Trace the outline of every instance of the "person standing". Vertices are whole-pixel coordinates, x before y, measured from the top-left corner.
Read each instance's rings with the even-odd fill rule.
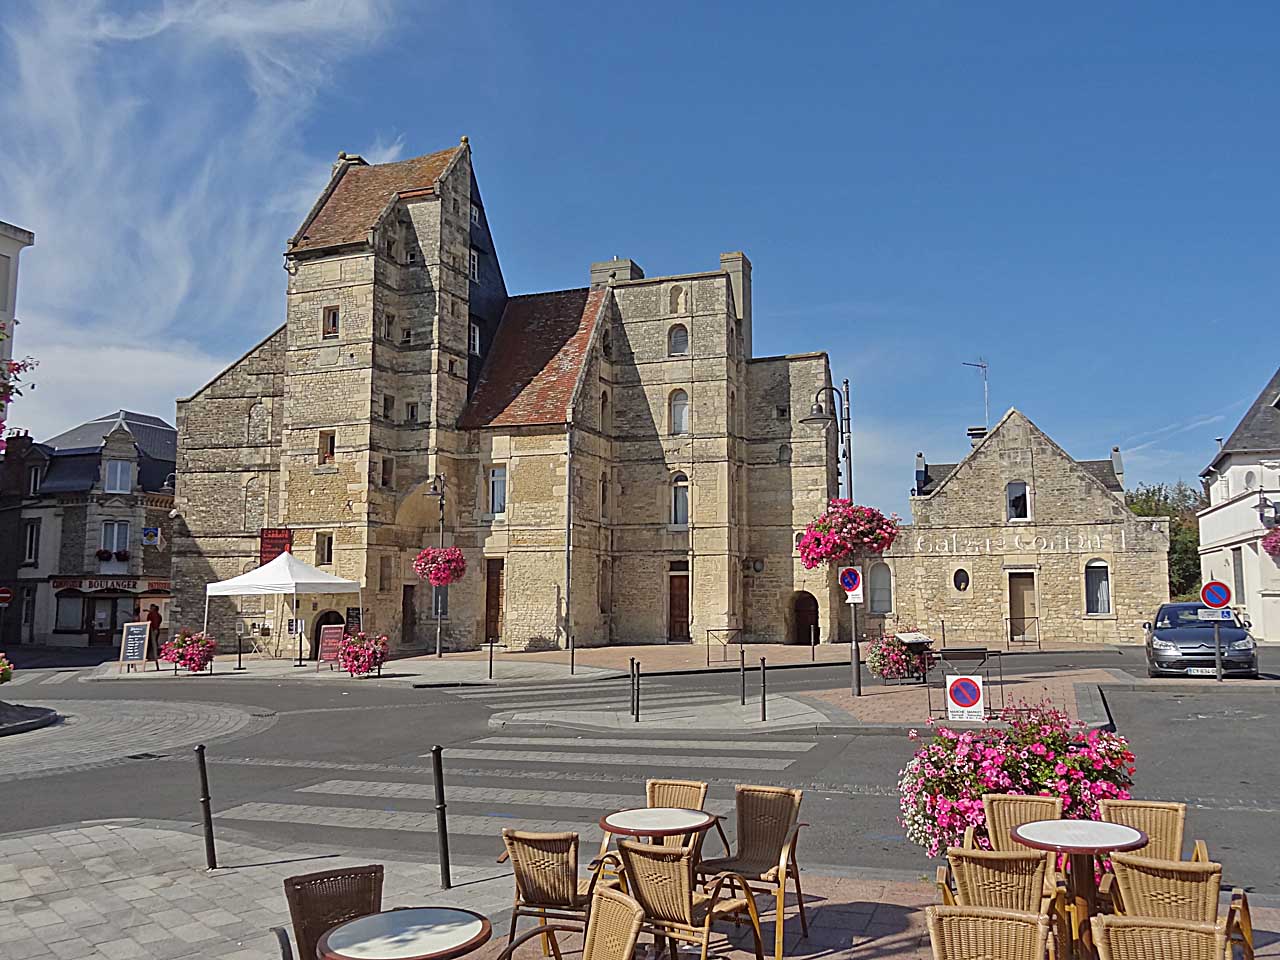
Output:
[[[159,652],[160,632],[162,621],[162,617],[157,604],[151,604],[146,617],[149,627],[148,636],[154,656],[158,657]]]

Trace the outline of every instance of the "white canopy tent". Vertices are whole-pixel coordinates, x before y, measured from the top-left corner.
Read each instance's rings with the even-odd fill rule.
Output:
[[[297,620],[296,607],[297,594],[333,594],[358,593],[362,620],[363,612],[362,588],[358,582],[337,577],[298,559],[286,551],[271,561],[245,574],[207,585],[204,629],[207,633],[210,598],[219,596],[292,595],[293,620]]]

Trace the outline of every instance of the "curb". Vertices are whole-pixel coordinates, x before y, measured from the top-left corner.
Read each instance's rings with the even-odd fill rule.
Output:
[[[27,719],[0,726],[0,737],[19,734],[42,728],[54,724],[60,719],[60,715],[53,709],[40,707],[29,707],[19,704],[14,705],[33,712],[34,716]]]

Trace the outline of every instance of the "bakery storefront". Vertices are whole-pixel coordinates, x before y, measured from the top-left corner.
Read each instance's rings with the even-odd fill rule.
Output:
[[[167,608],[170,595],[170,581],[166,578],[104,577],[56,577],[36,587],[36,608],[43,607],[52,628],[47,633],[51,645],[72,646],[118,646],[123,624],[143,619],[151,604],[159,606],[163,622],[162,633],[168,629]],[[40,603],[42,593],[48,594],[46,602]]]

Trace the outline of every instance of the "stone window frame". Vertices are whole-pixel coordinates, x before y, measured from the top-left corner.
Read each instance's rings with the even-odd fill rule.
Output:
[[[485,468],[484,479],[485,486],[484,491],[485,519],[502,519],[506,517],[510,503],[510,482],[511,476],[508,462],[495,462],[490,464]],[[495,481],[500,473],[502,480],[502,495],[501,510],[495,510]]]
[[[1030,482],[1018,479],[1014,479],[1007,482],[1004,489],[1005,495],[1005,506],[1006,522],[1013,523],[1029,523],[1034,522],[1034,515],[1032,489]],[[1025,501],[1025,516],[1019,517],[1011,516],[1012,510],[1012,501],[1010,489],[1015,484],[1022,484]]]
[[[394,489],[395,485],[395,457],[383,456],[381,460],[379,478],[379,486],[383,489]]]
[[[691,482],[687,473],[681,469],[671,475],[668,486],[669,491],[667,512],[670,530],[683,531],[689,529],[691,514]],[[683,521],[680,520],[681,508],[683,506]]]
[[[667,435],[672,436],[685,436],[691,434],[691,402],[689,392],[682,387],[676,387],[669,392],[667,400]],[[676,413],[677,397],[682,397],[684,413],[681,425],[682,429],[677,429]]]
[[[399,345],[404,346],[410,346],[413,342],[413,327],[406,325],[400,327]]]
[[[678,321],[669,324],[666,333],[666,356],[671,357],[688,357],[692,355],[690,330],[686,323]],[[678,348],[676,340],[678,330],[683,337],[683,346]]]
[[[118,519],[108,519],[101,522],[100,549],[109,550],[113,552],[128,551],[130,547],[131,537],[131,521]],[[112,531],[109,544],[107,531],[109,526]],[[122,545],[120,531],[123,527],[124,532]]]
[[[609,514],[609,493],[610,481],[608,471],[606,470],[601,473],[600,479],[599,496],[599,514],[601,522],[607,522]]]
[[[341,313],[339,305],[326,305],[322,310],[321,339],[326,340],[338,339],[340,335]]]
[[[602,433],[608,433],[611,428],[611,421],[610,398],[607,390],[602,390],[600,397],[600,428]]]
[[[323,429],[318,431],[317,444],[317,466],[331,466],[336,460],[336,429]]]
[[[382,418],[390,422],[394,420],[396,405],[396,397],[388,393],[384,393],[382,399]]]
[[[974,596],[974,585],[973,574],[967,567],[961,566],[952,567],[950,584],[953,594],[960,597],[968,598]],[[957,582],[957,576],[962,573],[965,575],[965,586],[962,590]]]
[[[405,422],[411,424],[415,424],[419,422],[419,405],[417,401],[407,401],[405,405]]]
[[[895,589],[893,571],[892,567],[883,560],[877,560],[869,566],[867,573],[867,613],[882,616],[891,616],[894,612]],[[883,567],[888,577],[889,602],[886,608],[880,609],[875,606],[875,593],[876,587],[873,580],[877,569]]]
[[[107,459],[104,464],[103,491],[109,493],[127,494],[132,492],[134,476],[133,463],[127,460],[115,459]],[[123,472],[123,476],[118,475]]]
[[[1080,570],[1080,585],[1082,596],[1084,616],[1090,620],[1113,620],[1117,619],[1113,579],[1111,575],[1113,567],[1113,562],[1101,556],[1090,556],[1083,560]],[[1090,600],[1088,586],[1088,571],[1091,567],[1095,569],[1103,568],[1106,572],[1109,610],[1092,613],[1089,609]]]
[[[317,531],[315,535],[314,557],[316,567],[333,566],[335,559],[335,541],[334,534],[330,531]]]
[[[397,319],[395,314],[391,312],[384,312],[381,325],[381,338],[389,342],[393,342]]]

